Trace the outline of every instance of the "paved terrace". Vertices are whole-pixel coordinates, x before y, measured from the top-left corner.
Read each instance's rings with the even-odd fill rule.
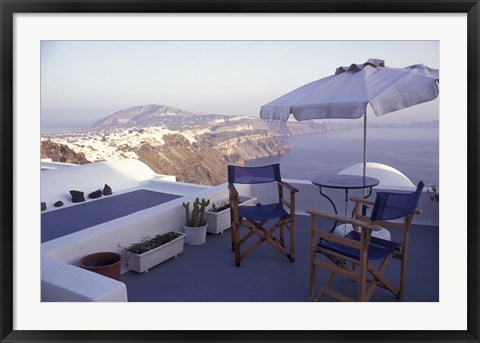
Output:
[[[185,245],[183,253],[151,269],[146,273],[140,274],[130,271],[122,275],[122,280],[127,286],[128,298],[130,302],[299,302],[309,301],[309,216],[296,215],[296,260],[293,264],[265,243],[243,261],[240,267],[234,266],[234,254],[230,248],[230,229],[219,235],[208,234],[206,244],[199,246]],[[405,302],[439,302],[439,242],[438,227],[413,225],[411,230],[409,259],[407,270],[407,285]],[[338,276],[334,284],[338,290],[356,299],[357,291],[356,283]],[[397,301],[393,294],[378,287],[371,301],[384,302]],[[398,281],[399,273],[399,261],[394,259],[390,264],[386,274],[394,281]],[[317,287],[325,280],[327,273],[317,268]],[[399,233],[392,231],[392,240],[399,241]],[[332,301],[329,297],[324,296],[321,301]],[[327,230],[332,227],[329,221],[325,226]]]
[[[121,283],[78,268],[80,259],[87,254],[100,251],[121,251],[118,244],[125,246],[139,239],[172,229],[181,230],[184,213],[181,205],[182,201],[191,201],[196,197],[206,197],[214,201],[228,197],[226,185],[211,187],[176,182],[167,177],[155,174],[151,169],[136,160],[120,160],[52,170],[42,172],[42,201],[48,202],[48,208],[42,215],[42,236],[48,225],[43,225],[43,217],[48,217],[50,212],[57,212],[52,203],[60,199],[65,201],[65,207],[60,210],[58,215],[68,214],[71,203],[67,190],[78,189],[89,192],[109,183],[116,196],[108,198],[108,204],[113,206],[122,199],[121,195],[141,190],[146,190],[182,196],[176,199],[90,227],[42,243],[42,301],[126,301],[139,302],[144,301],[203,302],[264,301],[275,302],[286,301],[295,302],[308,301],[309,247],[309,217],[301,215],[306,208],[312,207],[332,211],[331,207],[309,180],[290,180],[300,191],[296,197],[297,223],[296,263],[291,263],[266,244],[253,252],[239,267],[235,267],[230,246],[230,234],[228,230],[222,235],[209,235],[206,244],[201,246],[185,246],[182,254],[151,269],[148,274],[137,274],[124,269]],[[406,301],[439,301],[438,204],[430,200],[429,194],[423,193],[419,206],[425,213],[416,217],[411,239],[407,279]],[[270,203],[276,200],[275,184],[259,184],[252,187],[238,185],[240,194],[255,196],[260,203]],[[396,301],[393,296],[379,289],[375,294],[374,301]],[[339,286],[349,288],[348,296],[355,297],[357,292],[354,282],[339,280]],[[332,192],[333,201],[341,205],[345,197],[342,191]],[[90,204],[97,210],[104,199],[93,199]],[[393,268],[388,271],[397,279],[398,268]],[[104,208],[99,214],[111,215],[110,211]],[[394,267],[399,261],[393,260],[389,267]],[[389,191],[388,185],[378,189]],[[326,223],[325,228],[330,229],[332,223]],[[326,278],[325,272],[318,279]],[[67,221],[61,220],[63,228]],[[392,231],[394,241],[397,233]],[[89,201],[80,207],[88,206]]]

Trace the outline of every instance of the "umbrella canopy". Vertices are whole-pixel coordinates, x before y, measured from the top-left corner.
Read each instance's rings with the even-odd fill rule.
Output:
[[[347,118],[354,119],[366,114],[367,104],[370,104],[374,112],[378,116],[435,99],[438,95],[438,86],[439,74],[438,70],[429,68],[421,64],[411,66],[403,68],[394,68],[384,67],[384,60],[370,59],[365,64],[353,64],[349,67],[338,67],[335,74],[310,83],[296,89],[261,107],[260,115],[261,119],[277,119],[286,121],[291,113],[299,121],[312,119],[333,118]]]
[[[366,155],[366,115],[367,107],[369,103],[377,117],[385,114],[432,100],[438,96],[439,71],[420,64],[410,66],[403,68],[395,68],[385,67],[384,60],[374,59],[369,59],[366,63],[337,68],[335,74],[312,82],[296,89],[261,107],[260,118],[287,121],[291,113],[299,121],[314,119],[334,118],[343,119],[355,119],[364,116],[364,137],[363,174],[365,177]]]

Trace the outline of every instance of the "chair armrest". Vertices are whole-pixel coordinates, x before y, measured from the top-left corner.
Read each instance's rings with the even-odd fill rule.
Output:
[[[291,193],[295,193],[300,191],[299,190],[288,183],[284,181],[278,181],[278,185],[279,184],[284,187],[288,189]]]
[[[279,198],[279,202],[289,208],[290,215],[291,217],[295,215],[295,193],[299,192],[299,190],[288,183],[283,181],[277,181]],[[289,199],[285,198],[283,190],[285,188],[288,190],[290,195]]]
[[[343,223],[347,223],[358,226],[375,231],[378,231],[382,229],[382,227],[370,221],[369,222],[356,219],[349,217],[338,215],[331,213],[313,209],[307,209],[306,212],[313,216],[319,216],[328,219]]]
[[[238,201],[239,197],[239,194],[234,185],[235,184],[229,183],[228,186],[229,193],[230,195],[230,199]]]
[[[353,197],[348,198],[352,201],[364,204],[370,205],[374,205],[375,201],[356,196],[351,196]]]

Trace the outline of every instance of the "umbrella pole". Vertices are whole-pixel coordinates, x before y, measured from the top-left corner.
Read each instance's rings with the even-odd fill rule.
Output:
[[[363,176],[365,179],[366,175],[366,167],[367,159],[366,154],[367,128],[367,114],[365,111],[364,118],[363,139]],[[366,212],[367,208],[366,204],[363,204],[362,209],[362,214],[366,216]],[[367,196],[367,191],[365,187],[363,190],[363,197],[366,198]]]
[[[366,177],[366,148],[367,130],[367,115],[365,112],[364,119],[363,140],[363,177]],[[366,195],[366,192],[364,192],[364,195]]]

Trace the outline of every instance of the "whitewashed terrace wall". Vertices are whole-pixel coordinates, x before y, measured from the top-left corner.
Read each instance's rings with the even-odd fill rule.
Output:
[[[158,191],[166,192],[176,185],[183,190],[184,196],[162,204],[104,223],[95,226],[42,244],[42,255],[73,265],[78,266],[81,258],[86,255],[94,252],[103,251],[117,252],[124,256],[123,247],[140,241],[145,237],[150,237],[173,230],[183,233],[184,213],[183,202],[193,202],[196,197],[207,198],[214,201],[228,198],[228,193],[225,185],[207,188],[199,185],[163,182],[149,183],[150,187],[144,187],[144,189],[154,189]],[[240,186],[239,191],[248,195],[249,186]],[[125,260],[121,271],[127,271]]]

